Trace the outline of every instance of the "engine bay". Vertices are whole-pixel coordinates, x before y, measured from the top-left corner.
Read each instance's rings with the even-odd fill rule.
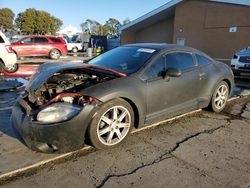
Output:
[[[117,76],[100,72],[96,72],[91,70],[85,69],[69,69],[71,70],[66,70],[59,72],[53,74],[53,76],[49,77],[46,82],[41,85],[38,89],[32,92],[29,92],[28,97],[29,102],[33,108],[38,108],[53,100],[53,101],[57,100],[63,102],[68,102],[76,104],[83,102],[83,98],[73,93],[76,93],[84,89],[99,83],[107,81],[113,79]],[[67,93],[72,95],[70,97],[64,96],[66,92]],[[64,94],[63,97],[59,94]]]

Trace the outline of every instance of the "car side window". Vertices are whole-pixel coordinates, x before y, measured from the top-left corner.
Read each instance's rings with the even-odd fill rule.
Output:
[[[175,68],[181,70],[186,70],[194,67],[195,66],[192,55],[190,53],[180,52],[173,52],[175,53],[170,53],[166,55],[166,69],[171,68]]]
[[[52,38],[51,36],[50,40],[55,43],[62,43],[62,41],[61,40],[57,38]]]
[[[195,55],[198,63],[198,65],[205,65],[211,63],[211,60],[206,57],[202,55],[197,54]]]
[[[34,41],[36,43],[48,43],[48,40],[46,38],[42,37],[36,37]]]
[[[156,78],[160,76],[161,76],[162,71],[166,70],[165,69],[165,58],[162,56],[154,62],[145,72],[143,76],[143,79],[151,79]]]
[[[35,38],[27,38],[23,40],[24,45],[25,44],[28,44],[33,43],[34,39]]]

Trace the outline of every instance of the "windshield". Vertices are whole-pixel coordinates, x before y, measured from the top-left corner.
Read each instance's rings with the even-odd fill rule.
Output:
[[[123,73],[130,74],[131,74],[139,70],[146,62],[148,60],[156,53],[155,49],[144,48],[140,47],[118,47],[99,56],[98,56],[87,63],[103,67],[112,69]]]
[[[26,37],[27,36],[19,36],[15,37],[16,36],[10,38],[10,40],[11,43],[14,43],[19,41]]]
[[[71,39],[71,41],[72,43],[76,42],[80,40],[80,37],[77,35],[73,35]]]

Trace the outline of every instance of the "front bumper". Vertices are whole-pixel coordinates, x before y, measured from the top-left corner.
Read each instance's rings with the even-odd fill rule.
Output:
[[[231,62],[231,68],[235,70],[244,70],[242,71],[246,70],[249,70],[250,72],[250,64],[249,63],[241,62],[237,59],[232,59]]]
[[[76,116],[70,120],[63,122],[51,124],[42,124],[31,120],[31,117],[27,116],[22,108],[19,103],[16,103],[14,107],[13,107],[11,120],[12,126],[16,129],[23,139],[27,146],[33,150],[37,151],[50,153],[56,151],[60,153],[64,152],[73,151],[82,148],[84,144],[85,135],[87,128],[90,123],[91,119],[98,108],[98,106],[86,105],[80,113]]]

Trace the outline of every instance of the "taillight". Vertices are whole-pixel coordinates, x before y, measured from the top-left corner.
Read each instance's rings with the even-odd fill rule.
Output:
[[[11,46],[10,45],[6,45],[5,47],[8,53],[13,53],[13,50]]]

